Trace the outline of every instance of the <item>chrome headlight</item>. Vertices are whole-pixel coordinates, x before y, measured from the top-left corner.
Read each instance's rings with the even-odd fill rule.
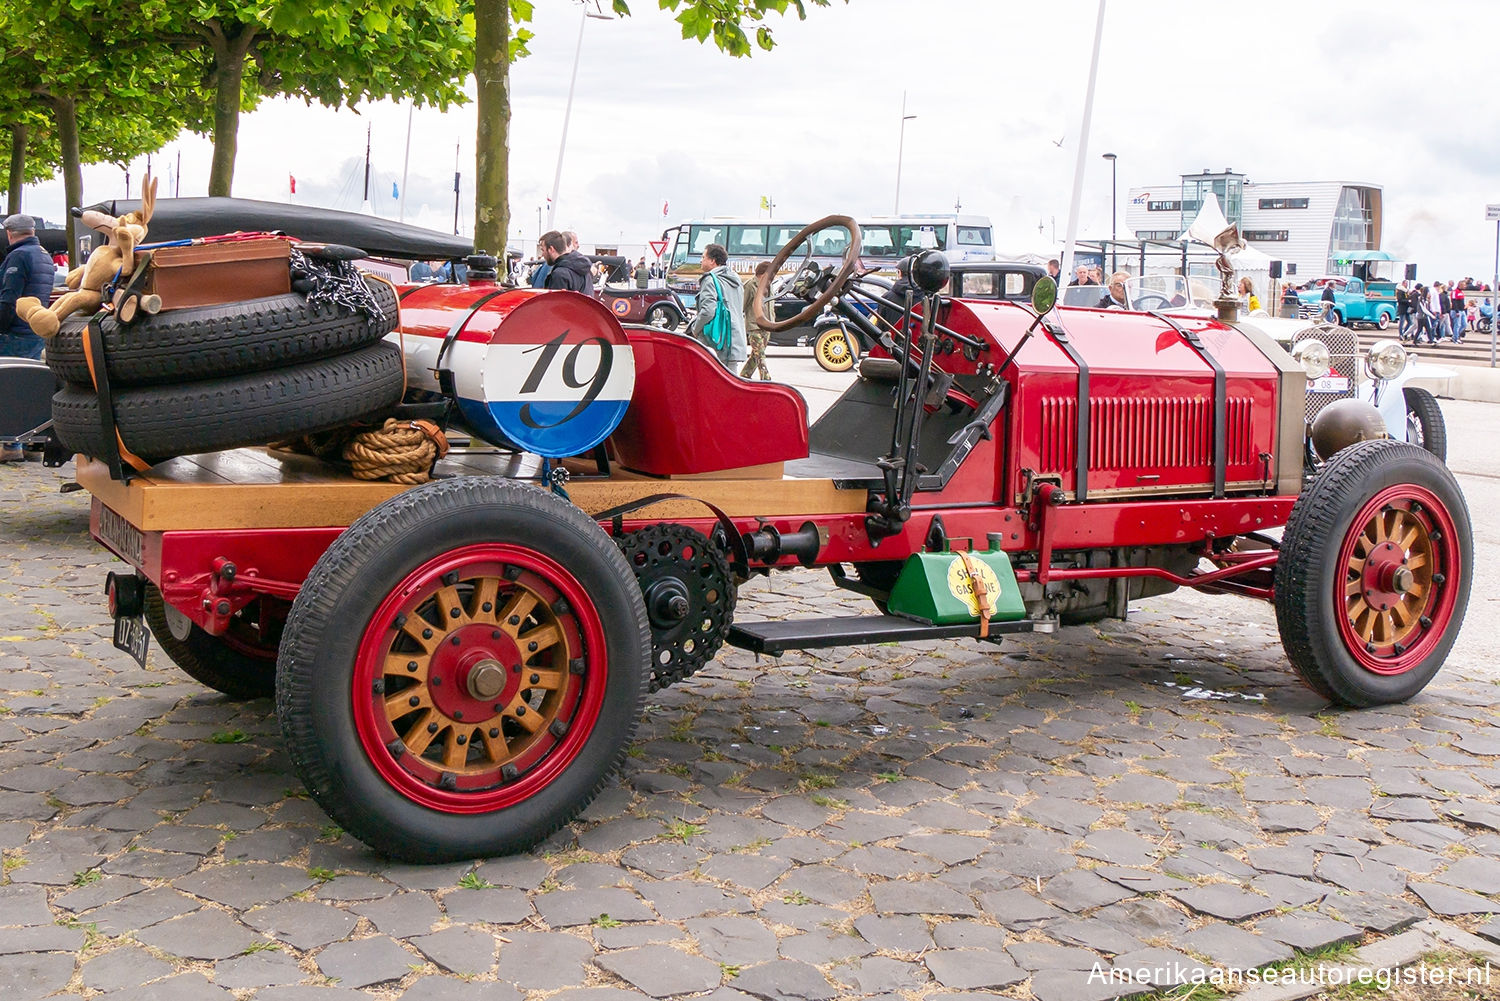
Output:
[[[1319,340],[1311,339],[1300,342],[1292,348],[1292,355],[1309,378],[1318,378],[1328,374],[1331,363],[1331,354],[1326,344]]]
[[[1391,379],[1403,371],[1407,363],[1407,352],[1399,342],[1394,340],[1383,340],[1375,343],[1371,348],[1365,362],[1367,370],[1375,379]]]

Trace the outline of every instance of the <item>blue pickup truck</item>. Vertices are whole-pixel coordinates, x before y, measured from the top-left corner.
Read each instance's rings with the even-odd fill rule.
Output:
[[[1352,327],[1357,324],[1371,324],[1384,330],[1396,319],[1397,309],[1395,284],[1391,281],[1350,278],[1339,289],[1336,285],[1331,320],[1341,325]],[[1299,316],[1316,317],[1321,315],[1323,288],[1313,288],[1299,293]]]

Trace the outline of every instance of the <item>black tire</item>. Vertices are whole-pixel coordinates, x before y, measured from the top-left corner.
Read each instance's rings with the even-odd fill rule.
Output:
[[[644,710],[652,646],[644,604],[633,573],[611,539],[576,508],[536,488],[495,477],[467,477],[419,486],[372,509],[343,533],[315,565],[292,608],[281,640],[276,712],[295,768],[314,799],[338,824],[378,852],[411,862],[433,863],[510,853],[532,847],[572,819],[597,795],[623,758]],[[524,762],[525,772],[499,770],[484,736],[523,740],[511,708],[483,720],[456,713],[446,701],[471,690],[480,668],[521,680],[548,656],[551,686],[532,715],[535,744],[509,758]],[[597,706],[597,713],[547,720],[547,698]],[[555,632],[541,654],[518,653],[534,621]],[[471,654],[478,659],[439,688],[451,665]],[[429,759],[446,748],[462,747],[463,762]],[[404,719],[407,692],[424,705]],[[517,617],[509,617],[525,594],[535,598]],[[473,740],[461,745],[457,735],[470,727]],[[520,660],[506,671],[507,648]],[[507,622],[516,646],[504,647]]]
[[[229,449],[337,427],[385,411],[399,403],[405,388],[401,349],[395,345],[384,343],[339,357],[269,371],[181,385],[130,389],[114,394],[116,423],[127,449],[153,464],[175,456]],[[61,441],[73,451],[95,457],[103,455],[104,436],[101,430],[97,396],[90,389],[68,385],[53,397],[53,421]]]
[[[146,315],[124,328],[111,316],[100,322],[112,385],[123,387],[179,383],[272,369],[341,354],[373,344],[397,326],[397,296],[388,284],[368,277],[366,281],[385,317],[378,323],[363,313],[311,307],[304,296],[293,293],[226,304],[170,310],[154,315]],[[47,363],[61,379],[81,385],[93,384],[82,347],[87,317],[73,317],[66,320],[47,348]]]
[[[859,582],[872,588],[889,593],[894,587],[898,577],[905,564],[903,560],[853,563],[853,567]],[[871,597],[872,602],[882,614],[888,614],[888,602],[884,599]]]
[[[1473,559],[1471,522],[1463,496],[1449,469],[1430,453],[1407,443],[1377,440],[1357,443],[1337,453],[1296,501],[1287,524],[1273,582],[1274,602],[1280,635],[1289,661],[1309,687],[1330,700],[1350,706],[1365,707],[1403,702],[1421,691],[1441,667],[1460,630],[1470,591]],[[1377,585],[1390,595],[1360,589],[1377,569],[1376,559],[1384,559],[1389,569],[1410,567],[1405,585]],[[1391,596],[1403,611],[1360,639],[1362,615],[1381,620],[1366,601],[1381,602]],[[1393,556],[1380,556],[1385,528],[1403,537],[1402,544],[1389,543]],[[1412,588],[1418,555],[1429,579]],[[1406,631],[1395,637],[1392,623]]]
[[[655,326],[668,331],[675,331],[684,323],[684,318],[680,311],[670,304],[664,303],[659,303],[650,307],[646,315],[645,321],[648,325]]]
[[[189,621],[178,621],[174,627],[159,589],[147,584],[144,598],[144,617],[161,650],[180,668],[193,679],[236,700],[267,698],[274,696],[278,629],[272,629],[265,640],[258,641],[258,613],[264,599],[253,603],[240,614],[246,630],[238,636],[214,636]]]
[[[1441,460],[1446,462],[1446,431],[1445,420],[1437,400],[1433,394],[1419,387],[1405,387],[1403,391],[1407,412],[1407,425],[1408,441],[1421,447]],[[1421,440],[1412,440],[1418,435]]]

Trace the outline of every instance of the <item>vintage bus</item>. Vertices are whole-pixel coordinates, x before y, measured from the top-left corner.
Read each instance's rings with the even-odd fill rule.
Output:
[[[727,249],[730,266],[744,275],[751,272],[758,261],[769,260],[805,225],[804,221],[723,217],[687,220],[668,228],[661,237],[668,247],[662,261],[669,286],[688,295],[695,294],[703,249],[716,242]],[[857,221],[861,231],[862,257],[869,263],[893,274],[897,260],[921,249],[937,248],[944,251],[952,262],[995,260],[993,231],[988,217],[949,214],[868,217]],[[848,246],[849,234],[837,226],[815,234],[811,241],[814,258],[831,264],[840,258]]]

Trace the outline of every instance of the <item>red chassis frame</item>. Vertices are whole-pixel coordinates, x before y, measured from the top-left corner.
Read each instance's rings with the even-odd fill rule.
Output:
[[[986,506],[928,507],[914,510],[902,533],[871,544],[863,515],[823,515],[732,519],[740,533],[752,533],[768,525],[785,534],[813,525],[828,537],[816,565],[899,560],[921,550],[935,517],[941,516],[949,537],[979,539],[999,530],[1007,553],[1039,553],[1038,569],[1018,571],[1018,578],[1043,583],[1076,579],[1153,576],[1178,584],[1271,599],[1268,572],[1276,560],[1276,551],[1214,552],[1212,543],[1283,525],[1296,499],[1292,496],[1142,501],[1065,506],[1045,502],[1052,486],[1045,483],[1027,509]],[[164,599],[212,635],[223,634],[234,614],[263,595],[289,601],[295,598],[311,568],[344,529],[339,527],[144,532],[137,542],[126,541],[119,526],[105,530],[100,523],[112,515],[96,497],[92,506],[91,533],[104,544],[160,586]],[[1159,567],[1059,568],[1048,566],[1053,551],[1198,544],[1219,568],[1184,577]],[[712,516],[678,521],[708,535],[719,523]],[[656,523],[654,519],[625,519],[620,528],[628,532]],[[783,556],[774,566],[800,566],[794,556]]]

